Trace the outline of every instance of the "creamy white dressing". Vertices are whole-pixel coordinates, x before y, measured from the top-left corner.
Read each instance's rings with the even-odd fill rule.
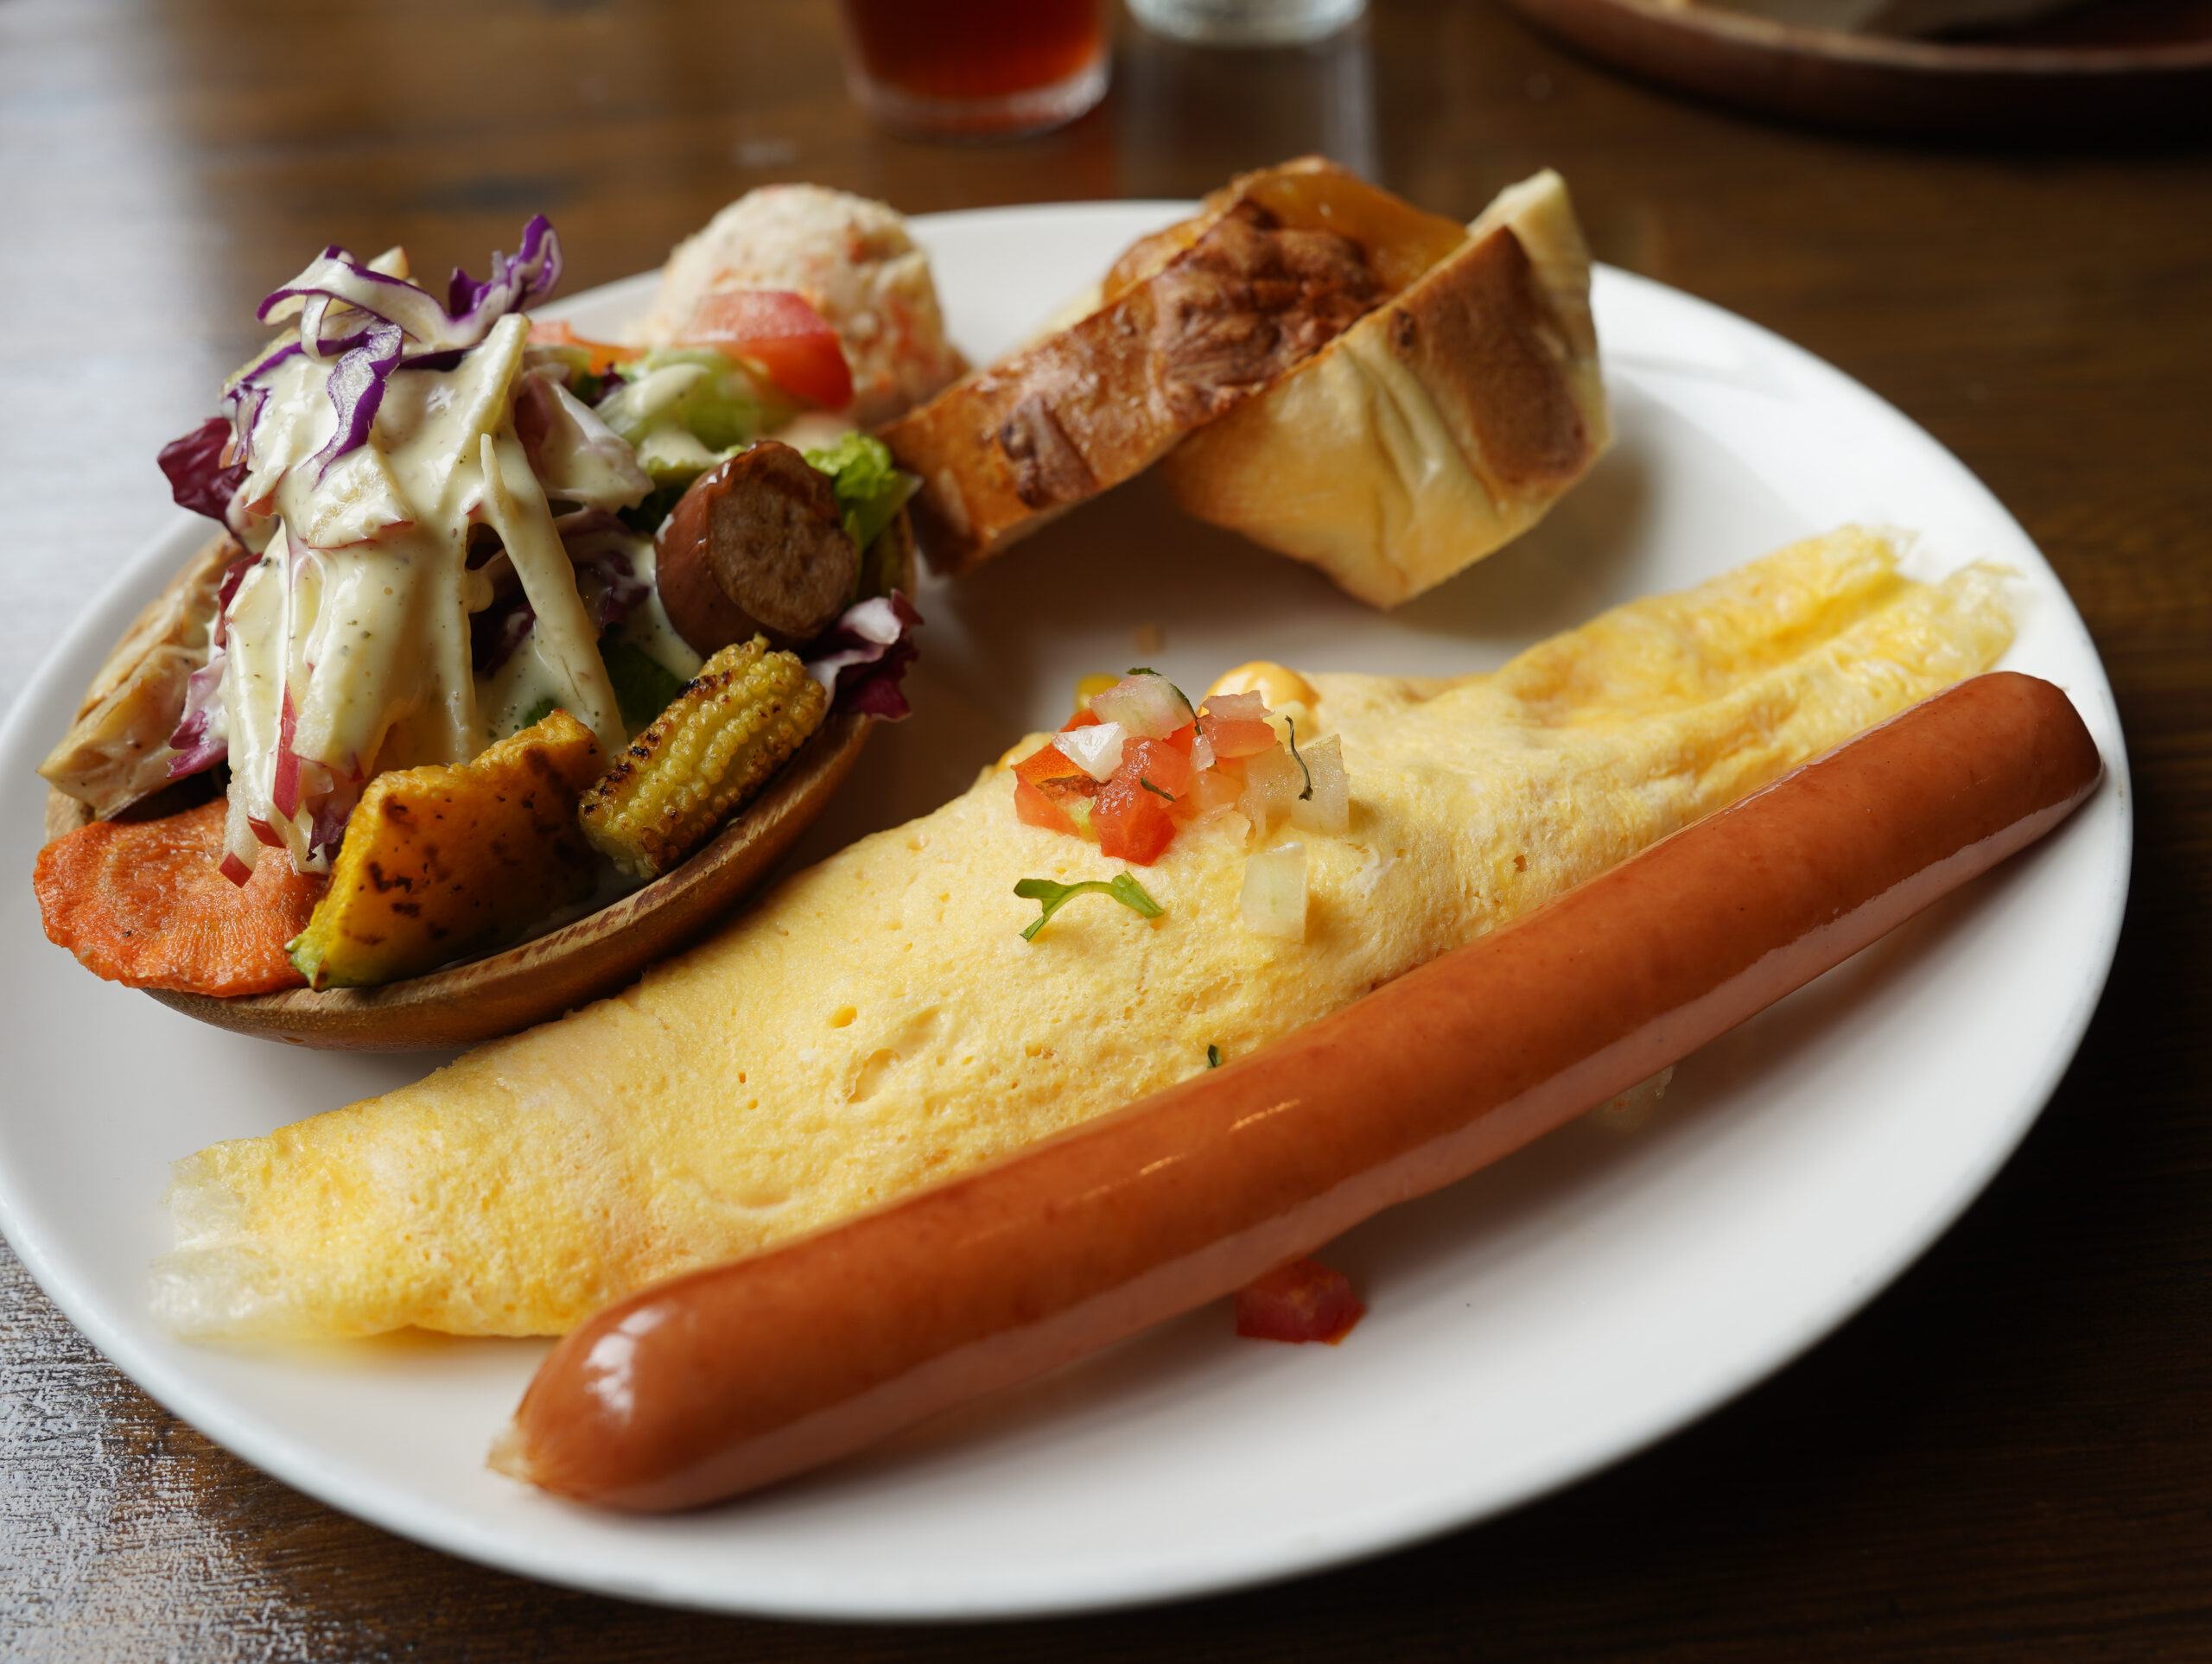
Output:
[[[597,650],[597,626],[584,607],[569,558],[530,462],[511,426],[499,435],[485,433],[479,441],[483,517],[499,534],[536,615],[534,629],[516,654],[534,653],[556,684],[556,702],[591,730],[611,758],[627,740],[613,691]]]
[[[248,500],[276,520],[261,559],[241,584],[229,612],[230,651],[221,693],[232,767],[229,850],[251,867],[263,846],[254,823],[267,827],[300,870],[327,870],[329,850],[313,847],[318,809],[328,826],[371,775],[391,768],[469,760],[513,725],[513,717],[549,698],[581,720],[611,753],[626,738],[588,613],[543,491],[513,427],[512,397],[529,328],[524,317],[509,314],[450,372],[402,370],[391,376],[368,440],[317,479],[304,467],[337,429],[327,385],[331,365],[297,355],[277,368],[255,430]],[[469,616],[492,602],[493,585],[467,566],[469,533],[480,523],[497,530],[536,617],[531,633],[481,688],[473,669]],[[298,797],[284,813],[283,712],[288,691],[295,711],[289,749],[298,759]]]
[[[632,539],[626,546],[635,577],[650,587],[650,593],[614,630],[615,638],[634,645],[681,681],[688,682],[697,675],[705,660],[675,628],[665,613],[658,587],[655,544],[652,538],[641,537]]]

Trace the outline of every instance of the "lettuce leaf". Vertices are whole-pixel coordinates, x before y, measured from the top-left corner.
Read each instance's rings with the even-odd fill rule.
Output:
[[[861,431],[846,434],[832,446],[803,452],[808,463],[830,477],[843,516],[844,527],[857,549],[866,551],[920,485],[918,478],[898,469],[887,448],[879,440]]]

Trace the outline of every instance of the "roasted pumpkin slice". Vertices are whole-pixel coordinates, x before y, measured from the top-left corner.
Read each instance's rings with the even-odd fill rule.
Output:
[[[313,988],[371,986],[409,976],[498,943],[558,907],[586,898],[594,887],[595,861],[576,823],[577,797],[605,765],[591,732],[567,712],[557,711],[459,766],[429,765],[384,772],[372,779],[349,821],[327,894],[290,948],[291,961]]]

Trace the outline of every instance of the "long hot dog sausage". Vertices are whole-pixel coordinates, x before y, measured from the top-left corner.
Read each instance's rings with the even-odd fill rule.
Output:
[[[2065,695],[2046,683],[2001,672],[1960,684],[1563,896],[1522,921],[1456,950],[1274,1045],[951,1183],[750,1260],[673,1279],[613,1305],[563,1340],[537,1373],[493,1464],[548,1489],[618,1508],[669,1509],[712,1502],[836,1458],[960,1401],[1030,1376],[1236,1288],[1393,1204],[1461,1178],[1649,1076],[1858,950],[1947,892],[2040,836],[2088,796],[2101,771],[2095,746]]]

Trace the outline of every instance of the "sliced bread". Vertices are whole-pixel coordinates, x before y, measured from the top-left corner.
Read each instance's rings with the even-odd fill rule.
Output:
[[[1186,436],[1163,464],[1170,490],[1186,511],[1318,567],[1354,596],[1382,607],[1398,604],[1452,575],[1532,526],[1610,445],[1611,429],[1589,302],[1590,258],[1562,181],[1548,169],[1504,191],[1471,226],[1458,250],[1265,389]]]

